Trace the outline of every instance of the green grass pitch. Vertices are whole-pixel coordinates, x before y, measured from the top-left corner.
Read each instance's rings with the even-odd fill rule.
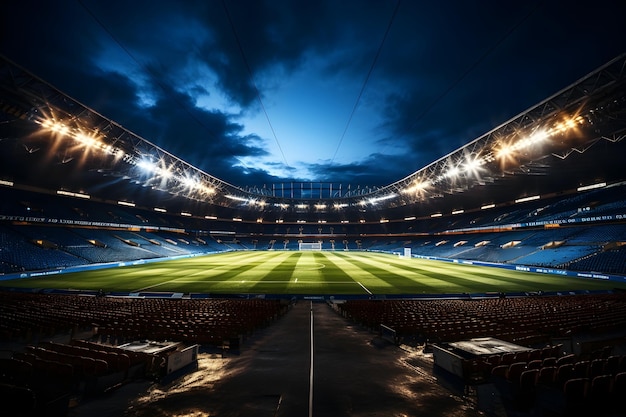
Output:
[[[605,290],[620,287],[626,289],[626,284],[621,283],[524,272],[412,258],[407,260],[390,254],[361,252],[304,252],[282,251],[248,251],[244,252],[232,252],[131,266],[4,281],[0,285],[6,287],[94,290],[138,292],[142,291],[223,294],[363,295],[471,293],[536,291]]]

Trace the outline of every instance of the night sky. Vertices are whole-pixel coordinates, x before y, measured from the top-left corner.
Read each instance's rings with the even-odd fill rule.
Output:
[[[2,1],[0,17],[1,54],[95,111],[206,172],[234,185],[249,186],[294,181],[319,181],[358,185],[385,185],[401,179],[503,123],[574,82],[626,50],[626,13],[618,1],[561,2],[557,1],[447,1],[283,0],[121,1],[67,0],[45,1]]]

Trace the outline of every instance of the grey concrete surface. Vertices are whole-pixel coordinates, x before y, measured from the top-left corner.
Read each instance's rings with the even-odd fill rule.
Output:
[[[287,314],[268,327],[260,330],[246,339],[239,354],[203,353],[197,370],[167,384],[136,384],[122,388],[108,397],[84,402],[73,408],[70,417],[146,416],[233,417],[321,417],[424,416],[480,416],[470,402],[455,394],[436,381],[427,358],[378,339],[377,335],[355,326],[337,313],[326,303],[299,300]],[[313,319],[313,367],[311,372],[311,315]]]

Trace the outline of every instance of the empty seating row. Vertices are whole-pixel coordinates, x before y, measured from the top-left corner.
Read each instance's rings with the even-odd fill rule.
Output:
[[[626,329],[626,294],[603,294],[599,295],[578,295],[483,299],[484,300],[350,300],[338,305],[339,310],[346,316],[372,329],[377,329],[382,324],[394,329],[401,338],[417,338],[424,342],[444,342],[481,337],[495,337],[525,345],[540,345],[548,343],[552,338],[584,333],[601,333]]]
[[[77,329],[90,329],[102,340],[128,341],[142,339],[186,341],[203,344],[220,344],[225,340],[248,334],[275,319],[286,312],[288,305],[280,300],[250,299],[175,299],[106,297],[6,292],[0,292],[0,336],[4,339],[34,339],[36,334],[50,336],[56,332]]]

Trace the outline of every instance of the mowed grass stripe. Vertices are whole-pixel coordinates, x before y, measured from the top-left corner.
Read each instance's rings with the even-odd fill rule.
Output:
[[[278,257],[281,262],[274,264],[273,268],[266,273],[263,277],[257,277],[256,283],[251,288],[251,292],[256,293],[265,293],[270,292],[280,294],[286,292],[289,287],[293,274],[293,265],[297,263],[302,255],[301,252],[294,252],[284,256]]]
[[[461,289],[457,283],[451,281],[447,274],[435,273],[423,267],[418,259],[402,259],[390,254],[382,253],[384,254],[372,254],[371,259],[367,257],[363,259],[376,265],[386,271],[391,268],[397,268],[398,273],[412,281],[412,285],[415,285],[416,292],[429,292],[433,289],[445,292],[457,292]]]
[[[405,263],[426,272],[429,277],[437,276],[455,286],[460,286],[465,289],[465,292],[518,291],[523,291],[529,289],[529,284],[528,277],[534,277],[544,278],[547,276],[540,274],[533,274],[509,270],[474,265],[462,264],[441,261],[413,258],[409,260],[405,259],[397,259],[392,262]]]
[[[6,281],[0,281],[0,285],[7,287],[75,289],[117,291],[132,291],[140,289],[159,291],[219,293],[363,294],[363,288],[352,282],[360,282],[374,294],[429,294],[469,292],[554,290],[558,291],[626,288],[626,284],[613,281],[593,280],[543,274],[534,274],[518,271],[413,258],[402,259],[390,254],[359,252],[342,252],[245,251],[224,253],[123,267]]]
[[[327,281],[342,282],[345,286],[345,293],[359,293],[368,294],[369,289],[362,281],[369,281],[374,276],[370,273],[360,269],[356,271],[354,264],[345,261],[338,253],[330,252],[315,252],[314,255],[318,262],[327,264],[328,268],[324,270]],[[352,281],[354,285],[346,284]],[[338,287],[332,287],[337,291]]]
[[[439,282],[431,284],[437,288],[448,287],[451,289],[464,290],[459,292],[473,291],[476,286],[476,280],[474,280],[472,274],[463,275],[458,272],[471,267],[468,265],[462,265],[439,261],[418,259],[420,258],[401,259],[393,256],[389,261],[390,265],[394,265],[406,270],[416,272],[420,277],[424,277],[428,280],[436,280]],[[485,284],[488,288],[491,284],[495,285],[499,285],[499,281],[491,281],[488,278]],[[491,291],[496,290],[495,288],[490,288],[485,291]]]
[[[280,267],[285,259],[289,257],[290,253],[281,252],[269,255],[265,252],[239,252],[224,254],[229,262],[219,263],[216,268],[211,261],[213,255],[205,257],[191,258],[196,272],[191,274],[187,274],[178,281],[169,282],[159,287],[158,291],[164,291],[171,287],[178,288],[182,286],[189,288],[187,292],[207,292],[224,293],[247,292],[261,279],[266,276],[271,276],[273,271]],[[249,254],[249,256],[238,257],[245,254]]]
[[[298,288],[308,284],[311,282],[319,282],[316,286],[323,295],[329,290],[325,278],[321,271],[326,268],[326,265],[320,264],[315,260],[314,252],[301,252],[302,256],[298,260],[293,271],[291,279],[293,283],[292,287],[297,293]]]
[[[525,286],[524,282],[516,278],[505,278],[502,270],[501,275],[493,274],[485,274],[481,276],[477,274],[478,270],[474,270],[472,265],[463,265],[444,262],[419,260],[418,262],[423,270],[427,271],[430,275],[437,275],[451,283],[463,287],[465,292],[502,292],[507,286],[513,291],[518,291]]]
[[[393,257],[392,255],[380,254],[368,254],[362,257],[357,253],[345,254],[350,263],[364,270],[369,272],[378,278],[379,282],[369,282],[367,286],[373,293],[431,293],[435,291],[441,292],[443,287],[451,286],[449,282],[428,276],[408,268],[401,268],[397,266],[392,266],[389,262]]]
[[[411,260],[430,274],[446,275],[450,281],[456,282],[461,279],[474,282],[471,292],[484,292],[493,291],[502,292],[535,291],[539,290],[546,291],[610,289],[620,287],[619,283],[596,280],[590,280],[557,275],[533,273],[486,266],[462,264],[440,261],[415,258]]]

